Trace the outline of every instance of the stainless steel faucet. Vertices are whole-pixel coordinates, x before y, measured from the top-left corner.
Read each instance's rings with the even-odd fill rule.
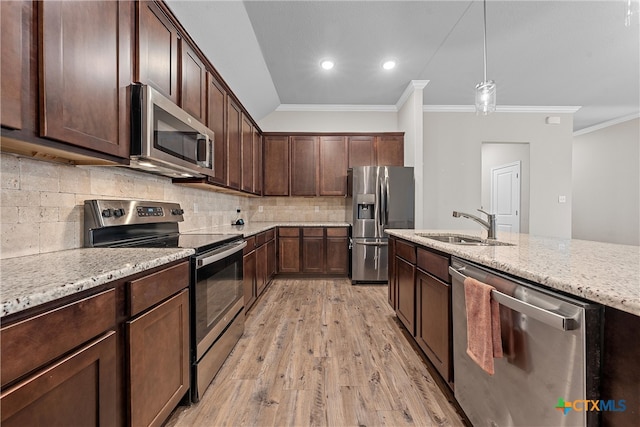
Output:
[[[496,214],[491,214],[481,209],[477,210],[487,215],[489,221],[486,221],[474,215],[469,214],[463,212],[453,211],[453,217],[464,217],[475,221],[480,224],[488,230],[488,239],[496,239]]]

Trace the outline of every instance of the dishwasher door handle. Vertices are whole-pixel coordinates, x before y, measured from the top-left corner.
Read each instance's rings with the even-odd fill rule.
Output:
[[[529,316],[554,328],[564,331],[573,330],[577,328],[577,321],[573,318],[564,316],[544,309],[495,290],[491,292],[491,297],[500,304],[517,312]],[[467,277],[459,271],[464,271],[464,267],[458,270],[449,266],[449,273],[462,284]]]

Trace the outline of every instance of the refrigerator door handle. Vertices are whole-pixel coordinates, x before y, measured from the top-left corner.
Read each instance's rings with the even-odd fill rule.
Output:
[[[355,241],[354,239],[353,243],[354,245],[371,246],[388,246],[388,243],[386,242],[363,242]]]
[[[388,176],[385,176],[384,181],[384,223],[385,229],[387,225],[388,227],[389,205],[388,206],[389,199],[389,180]]]

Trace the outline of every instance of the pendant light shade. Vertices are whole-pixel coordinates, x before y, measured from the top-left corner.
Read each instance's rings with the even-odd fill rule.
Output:
[[[475,105],[477,114],[486,115],[495,112],[496,106],[496,86],[494,80],[480,82],[476,86]]]
[[[484,62],[484,80],[476,85],[475,89],[476,93],[475,98],[475,102],[476,114],[481,115],[486,115],[495,111],[496,107],[496,83],[492,80],[487,80],[487,70],[486,29],[486,0],[483,0],[484,32],[483,54]]]

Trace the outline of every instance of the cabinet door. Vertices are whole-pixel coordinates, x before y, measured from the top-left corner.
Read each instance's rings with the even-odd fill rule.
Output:
[[[171,413],[188,390],[190,385],[189,372],[189,295],[186,289],[170,299],[127,323],[129,367],[129,382],[130,396],[129,405],[130,421],[133,426],[146,425],[161,425]]]
[[[255,301],[257,296],[256,277],[256,252],[252,251],[243,257],[243,288],[244,296],[245,312],[248,311]]]
[[[371,166],[376,165],[375,156],[375,136],[353,136],[348,138],[349,162],[349,168],[360,166]]]
[[[266,136],[264,139],[264,196],[289,196],[289,137],[285,136]]]
[[[268,245],[264,244],[256,249],[256,278],[257,296],[261,295],[265,288],[268,281],[268,261],[267,246]]]
[[[210,178],[215,182],[221,184],[226,184],[227,170],[227,120],[226,116],[227,102],[227,92],[211,73],[207,73],[208,85],[207,84],[208,108],[208,118],[207,125],[214,133],[213,163],[214,167],[213,174]]]
[[[348,274],[349,260],[348,237],[348,228],[344,227],[333,227],[326,229],[326,266],[325,270],[327,274],[337,274],[344,275]]]
[[[242,169],[242,163],[241,148],[242,139],[241,128],[242,116],[241,109],[228,96],[227,111],[227,130],[228,134],[227,147],[227,155],[228,159],[227,168],[227,185],[232,188],[237,189],[241,189]]]
[[[418,270],[416,276],[417,300],[416,341],[446,381],[452,381],[450,360],[451,356],[452,340],[450,325],[451,307],[451,286],[422,271]]]
[[[118,401],[117,397],[116,358],[116,333],[111,331],[13,386],[2,390],[0,402],[1,426],[32,426],[39,425],[62,426],[74,426],[89,425],[112,426],[118,425],[116,418]]]
[[[301,253],[300,234],[300,228],[283,227],[278,229],[278,273],[297,273],[301,272],[300,257]]]
[[[292,136],[290,139],[291,155],[291,196],[317,196],[317,165],[318,137],[314,136]]]
[[[0,125],[16,129],[22,128],[22,108],[23,68],[22,64],[23,58],[22,51],[23,47],[22,34],[23,27],[22,22],[22,13],[23,1],[1,1],[0,6],[0,15],[2,32],[1,41],[0,82],[1,86],[0,95],[0,103],[2,107],[0,111]]]
[[[347,175],[348,161],[346,137],[337,136],[324,136],[319,138],[319,196],[346,196],[347,188]]]
[[[253,129],[253,180],[254,178],[253,187],[253,193],[258,195],[262,195],[263,187],[262,164],[263,163],[262,156],[262,137],[259,133],[255,127]]]
[[[136,73],[136,81],[150,85],[177,104],[179,103],[178,86],[178,71],[180,61],[178,49],[178,35],[177,30],[157,4],[152,1],[136,1],[138,9],[138,45]]]
[[[276,263],[276,243],[275,239],[271,239],[273,240],[268,241],[266,245],[267,245],[267,282],[270,282],[276,273],[277,266]]]
[[[40,2],[40,40],[42,60],[40,71],[40,96],[41,100],[40,135],[82,147],[122,157],[129,157],[129,101],[126,90],[131,81],[131,29],[132,3],[127,1],[55,2]]]
[[[302,249],[303,265],[303,272],[321,274],[325,272],[325,261],[324,257],[325,253],[325,249],[324,228],[303,228],[303,245]]]
[[[376,137],[376,161],[378,166],[404,166],[404,137],[397,135],[391,135],[387,136],[380,136]]]
[[[396,257],[396,262],[397,300],[397,307],[396,312],[398,317],[410,333],[415,337],[415,266],[409,263],[400,257]]]
[[[181,44],[182,62],[181,76],[182,90],[181,96],[183,109],[203,124],[207,120],[206,109],[207,98],[206,94],[207,88],[207,79],[206,81],[207,72],[204,64],[189,45],[184,40]]]
[[[242,151],[241,155],[242,159],[242,190],[249,192],[253,192],[253,126],[248,117],[244,114],[242,114]]]

